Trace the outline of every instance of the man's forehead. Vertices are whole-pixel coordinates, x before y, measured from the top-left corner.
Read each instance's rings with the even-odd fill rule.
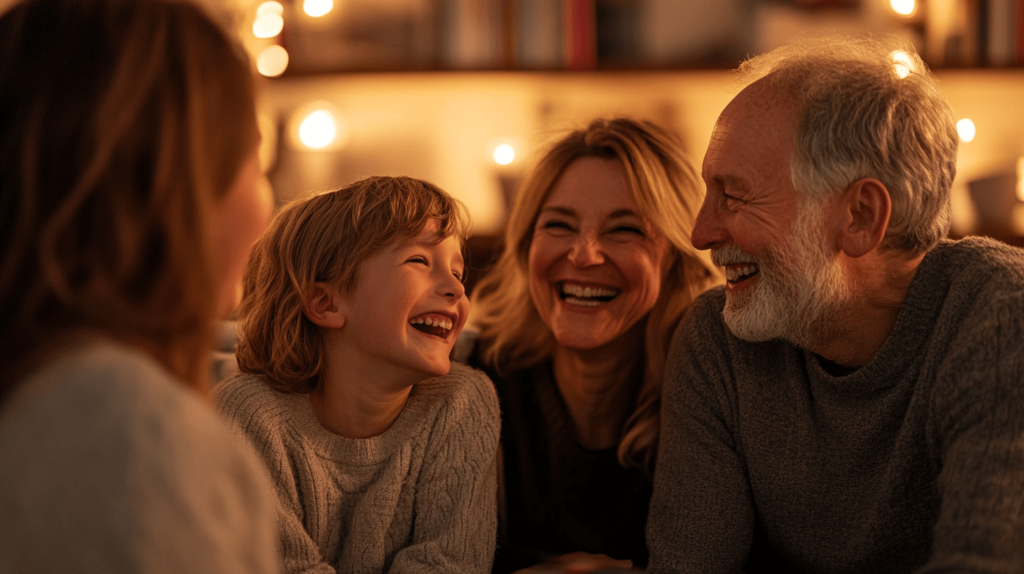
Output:
[[[712,131],[704,164],[705,170],[721,156],[740,153],[751,158],[774,152],[789,154],[791,149],[795,117],[792,104],[773,91],[767,86],[758,82],[746,88],[732,100],[719,117]]]

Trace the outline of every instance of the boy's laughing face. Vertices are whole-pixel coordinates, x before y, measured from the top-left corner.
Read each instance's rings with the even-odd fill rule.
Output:
[[[438,242],[437,221],[430,221],[418,235],[410,239],[398,241],[382,249],[361,263],[357,274],[355,290],[341,297],[344,307],[345,321],[338,340],[361,364],[381,377],[403,383],[414,383],[425,378],[447,374],[450,368],[450,352],[467,319],[470,305],[461,279],[465,271],[460,240],[453,235]]]

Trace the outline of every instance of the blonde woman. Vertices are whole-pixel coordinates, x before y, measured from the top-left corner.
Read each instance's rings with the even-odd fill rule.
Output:
[[[167,573],[275,573],[280,567],[275,544],[275,499],[266,471],[254,453],[218,418],[205,396],[207,363],[215,315],[232,309],[248,250],[266,225],[272,205],[255,156],[258,138],[250,67],[240,49],[194,5],[153,0],[26,0],[0,19],[0,572]]]
[[[505,572],[540,564],[543,569],[583,570],[647,565],[644,531],[658,440],[662,374],[670,337],[693,298],[719,279],[716,269],[693,249],[688,239],[703,195],[701,183],[676,138],[650,122],[615,119],[599,120],[564,137],[544,155],[519,192],[506,230],[504,251],[474,293],[474,322],[480,336],[469,363],[484,369],[495,382],[501,402],[504,494],[502,532],[494,571]]]

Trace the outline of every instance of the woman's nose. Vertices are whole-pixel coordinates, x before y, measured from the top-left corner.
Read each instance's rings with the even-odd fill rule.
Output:
[[[580,235],[576,239],[568,256],[569,261],[577,268],[583,268],[604,263],[604,258],[599,243],[596,238]]]

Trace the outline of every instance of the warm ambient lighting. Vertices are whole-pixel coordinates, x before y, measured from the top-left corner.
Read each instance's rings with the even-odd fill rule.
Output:
[[[287,51],[282,47],[278,45],[271,45],[263,49],[257,57],[257,70],[263,75],[269,77],[276,77],[281,75],[287,68],[289,61],[289,56]]]
[[[312,17],[320,17],[325,15],[333,9],[333,0],[304,0],[303,5],[303,9],[306,14]]]
[[[335,139],[337,130],[334,116],[329,112],[325,110],[318,110],[309,114],[301,122],[299,128],[299,139],[306,146],[313,149],[321,149],[331,144]]]
[[[890,6],[895,13],[905,16],[908,16],[912,14],[916,7],[915,0],[890,0]]]
[[[1024,201],[1024,157],[1020,157],[1017,161],[1017,196],[1020,201]]]
[[[493,149],[492,156],[494,162],[500,165],[509,165],[515,160],[516,154],[515,150],[510,144],[500,144]]]
[[[913,60],[909,54],[901,50],[895,50],[890,54],[893,62],[893,68],[899,78],[906,78],[914,69],[914,65]]]
[[[283,17],[283,7],[277,2],[272,1],[263,3],[257,10],[257,15],[253,25],[253,34],[258,38],[271,38],[276,36],[281,33],[284,24]]]
[[[956,124],[957,130],[961,141],[965,143],[969,143],[975,138],[976,132],[976,127],[973,121],[968,118],[960,119]]]

